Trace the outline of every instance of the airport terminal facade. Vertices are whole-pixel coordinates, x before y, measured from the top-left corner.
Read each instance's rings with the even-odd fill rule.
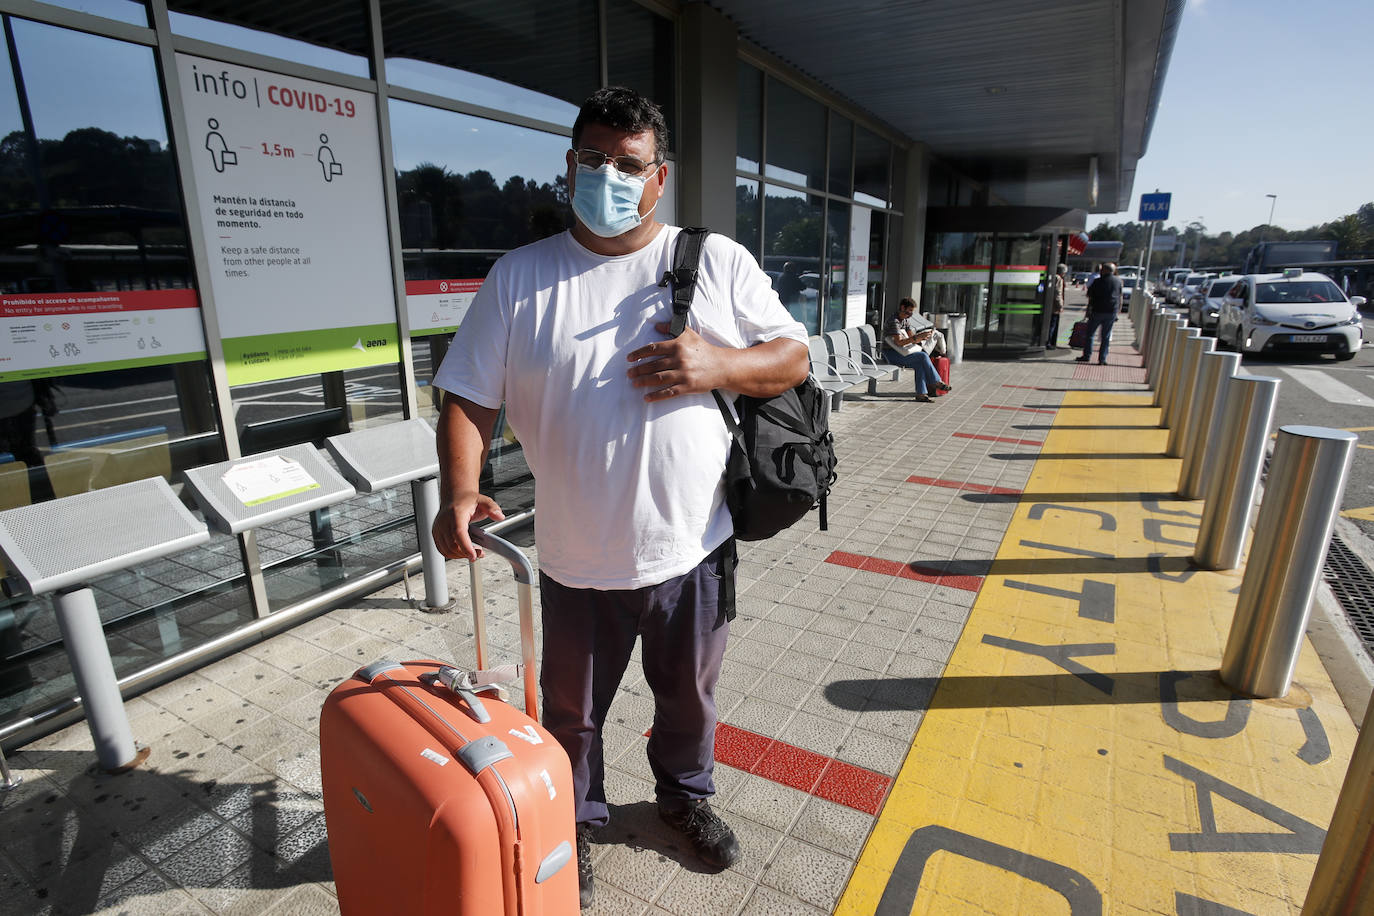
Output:
[[[1103,190],[1104,154],[1090,144],[1009,169],[1003,156],[948,155],[843,81],[789,53],[789,25],[758,26],[746,4],[631,0],[359,1],[0,0],[7,52],[0,67],[0,321],[0,402],[5,410],[0,510],[155,476],[179,485],[186,470],[410,418],[433,419],[437,397],[429,382],[477,287],[500,254],[569,226],[564,157],[579,102],[601,85],[627,85],[662,103],[670,126],[669,186],[657,218],[731,234],[776,278],[788,270],[801,280],[785,304],[812,334],[881,321],[909,294],[930,311],[967,314],[969,351],[1000,355],[1033,352],[1044,343],[1045,275],[1088,210],[1116,211],[1129,196],[1136,150],[1123,150],[1122,135],[1146,135],[1181,2],[1128,3],[1151,23],[1144,52],[1138,28],[1112,52],[1128,76],[1108,151],[1114,174]],[[412,494],[402,486],[240,535],[215,534],[206,546],[93,582],[113,659],[126,693],[136,691],[417,568]],[[50,599],[19,596],[0,601],[0,744],[11,748],[80,714]],[[533,505],[533,489],[514,434],[502,431],[484,478],[510,513]],[[797,22],[820,26],[828,6],[798,3]],[[995,101],[1006,89],[991,78],[977,93]],[[838,45],[835,56],[882,69]],[[1115,12],[1102,27],[1128,30]]]

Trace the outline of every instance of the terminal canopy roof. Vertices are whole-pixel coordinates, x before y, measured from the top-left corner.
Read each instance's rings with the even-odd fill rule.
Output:
[[[1106,213],[1128,210],[1137,163],[1145,151],[1185,0],[939,0],[904,2],[809,0],[709,0],[735,23],[743,37],[859,106],[974,179],[989,183],[995,203],[1081,208]]]

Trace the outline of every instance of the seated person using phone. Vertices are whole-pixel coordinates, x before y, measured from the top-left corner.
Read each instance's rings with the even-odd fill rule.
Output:
[[[899,304],[896,315],[886,324],[883,342],[887,363],[914,370],[916,401],[931,402],[930,390],[951,391],[951,386],[942,382],[930,359],[931,350],[942,356],[945,348],[943,335],[926,321],[915,316],[916,304],[911,298],[903,298]]]

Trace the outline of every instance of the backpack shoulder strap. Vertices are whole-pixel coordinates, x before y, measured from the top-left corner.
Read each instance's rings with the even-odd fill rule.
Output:
[[[675,242],[672,271],[666,271],[658,286],[672,288],[673,313],[670,334],[674,338],[680,336],[686,326],[686,320],[695,292],[698,268],[705,239],[711,230],[701,227],[688,227],[681,230]]]
[[[662,287],[672,287],[673,315],[669,334],[676,339],[685,330],[687,317],[695,292],[702,249],[710,230],[703,227],[686,227],[681,230],[675,242],[672,270],[666,272],[658,285]],[[712,389],[712,393],[727,427],[743,453],[748,456],[743,432],[719,390]]]

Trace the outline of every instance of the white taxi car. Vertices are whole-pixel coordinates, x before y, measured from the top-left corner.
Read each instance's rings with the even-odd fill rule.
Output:
[[[1333,354],[1337,360],[1351,360],[1359,351],[1362,344],[1362,319],[1358,310],[1365,302],[1364,297],[1347,298],[1338,285],[1323,274],[1291,268],[1277,274],[1250,274],[1239,277],[1223,297],[1218,319],[1217,338],[1219,347],[1237,349],[1244,353],[1268,353],[1291,351]]]

